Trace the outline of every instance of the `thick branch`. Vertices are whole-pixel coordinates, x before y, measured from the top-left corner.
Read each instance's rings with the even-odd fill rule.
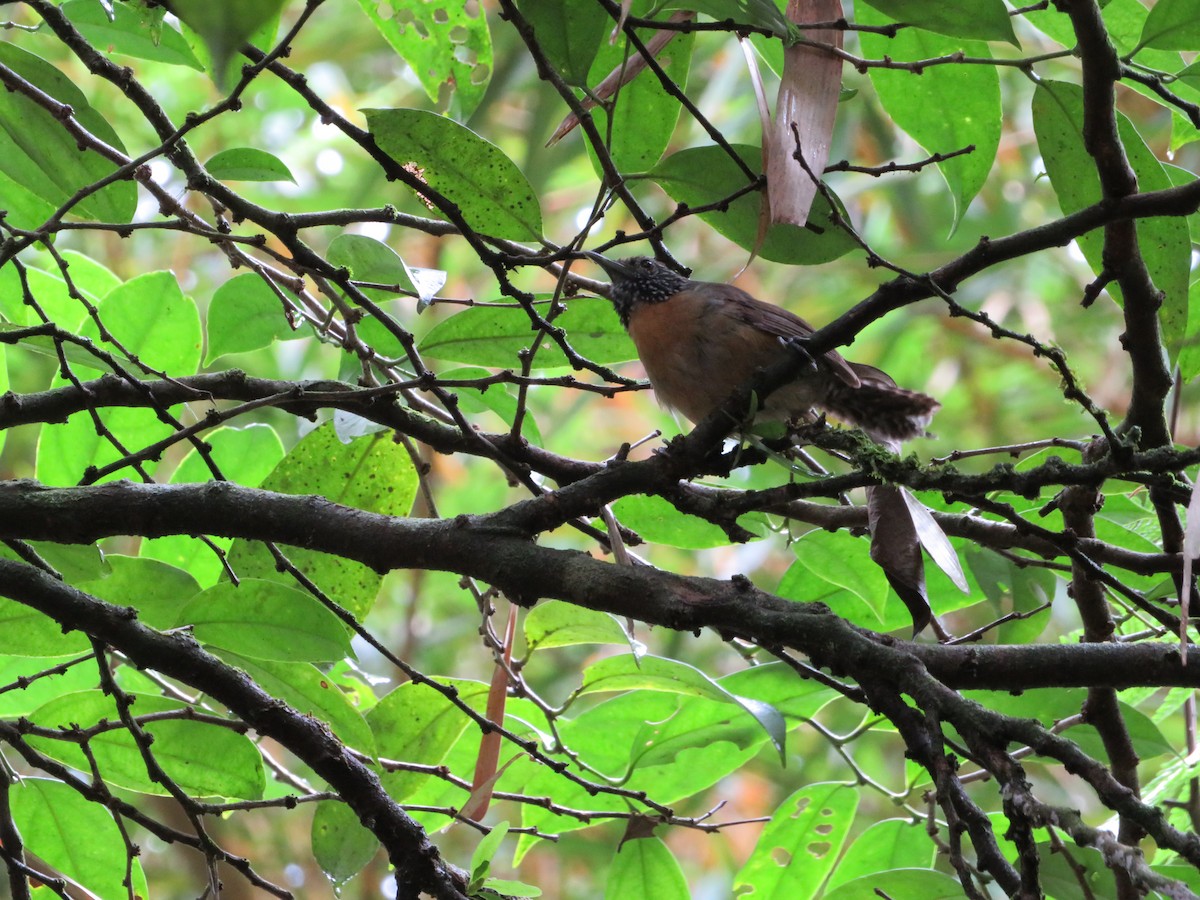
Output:
[[[272,541],[320,550],[362,562],[380,571],[401,568],[434,569],[466,574],[497,585],[519,599],[553,598],[683,631],[713,628],[723,635],[800,650],[818,664],[843,673],[865,654],[886,653],[889,661],[874,677],[893,678],[888,670],[915,656],[942,683],[956,689],[1017,690],[1098,685],[1120,689],[1138,686],[1200,686],[1200,649],[1192,649],[1187,667],[1180,665],[1177,649],[1159,644],[1007,646],[986,647],[922,645],[870,634],[833,615],[824,605],[792,602],[760,590],[741,579],[727,581],[678,575],[648,567],[613,565],[580,552],[541,547],[519,530],[497,527],[493,518],[461,516],[450,520],[398,519],[340,506],[318,497],[284,495],[221,483],[197,485],[148,485],[119,482],[81,488],[49,488],[25,480],[0,484],[0,537],[86,544],[107,536],[134,534],[149,537],[200,533]]]
[[[331,785],[381,841],[398,873],[397,883],[409,889],[401,895],[413,900],[423,891],[443,900],[464,900],[462,879],[445,864],[421,827],[386,794],[376,774],[347,749],[320,722],[289,707],[260,688],[249,677],[202,649],[187,632],[161,633],[138,623],[135,611],[98,600],[30,566],[0,558],[0,592],[55,619],[67,629],[84,631],[125,653],[138,667],[151,668],[204,690],[261,733],[285,745]]]
[[[483,448],[497,446],[512,460],[563,485],[575,485],[565,496],[559,491],[552,501],[534,501],[521,514],[529,530],[547,530],[572,515],[593,515],[602,504],[627,493],[659,493],[681,510],[731,529],[736,529],[736,519],[747,512],[763,511],[827,529],[866,527],[866,508],[828,505],[798,498],[834,497],[840,492],[876,481],[863,473],[851,473],[826,482],[809,482],[760,491],[739,491],[679,482],[695,473],[679,469],[661,457],[618,467],[561,456],[503,434],[486,434],[483,441],[468,440],[460,431],[414,413],[395,401],[393,395],[337,382],[294,382],[256,378],[234,371],[136,384],[111,376],[33,394],[0,396],[0,429],[41,422],[56,422],[86,409],[153,406],[164,409],[182,402],[216,403],[221,400],[264,401],[306,418],[327,407],[345,410],[415,438],[443,453],[479,453]],[[891,471],[886,475],[921,490],[984,494],[998,489],[1033,496],[1042,488],[1074,483],[1097,484],[1105,479],[1142,472],[1177,472],[1199,460],[1200,454],[1162,450],[1120,461],[1108,459],[1082,466],[1051,462],[1019,474],[1007,466],[982,475],[960,476],[951,469],[932,469],[920,474]],[[934,513],[939,525],[948,535],[965,538],[996,550],[1021,549],[1050,560],[1062,554],[1059,546],[1005,523],[965,514]],[[1080,539],[1078,548],[1095,562],[1145,574],[1180,571],[1178,553],[1141,553],[1093,539]],[[222,419],[202,419],[215,427]]]
[[[1121,342],[1129,355],[1133,373],[1133,389],[1125,426],[1141,430],[1143,446],[1162,446],[1171,441],[1163,403],[1172,383],[1165,359],[1159,316],[1163,296],[1153,284],[1140,248],[1134,222],[1120,221],[1106,224],[1103,254],[1104,271],[1111,274],[1122,290],[1126,329]],[[1094,161],[1105,198],[1120,199],[1138,193],[1137,179],[1119,136],[1114,87],[1121,76],[1120,62],[1096,0],[1063,0],[1058,4],[1069,16],[1077,37],[1083,73],[1084,113],[1083,132],[1084,146]]]

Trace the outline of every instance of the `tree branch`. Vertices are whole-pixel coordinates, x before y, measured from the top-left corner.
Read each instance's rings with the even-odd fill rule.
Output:
[[[423,890],[442,900],[465,900],[463,875],[447,865],[422,829],[386,794],[377,775],[350,752],[318,720],[294,710],[261,689],[244,674],[205,651],[185,632],[165,634],[138,623],[135,610],[106,603],[25,564],[0,558],[0,592],[60,622],[68,630],[81,630],[121,651],[140,667],[151,668],[206,691],[261,733],[285,745],[331,785],[379,839],[397,870],[398,896],[414,900]]]
[[[743,581],[681,576],[649,567],[613,565],[580,552],[541,547],[518,529],[499,526],[495,517],[460,516],[449,520],[398,519],[337,505],[319,497],[285,495],[223,483],[192,485],[148,485],[119,482],[81,488],[51,488],[27,480],[0,483],[0,537],[84,543],[115,535],[161,536],[200,533],[291,544],[354,559],[382,572],[400,568],[433,569],[467,574],[498,586],[518,599],[552,598],[682,631],[712,628],[721,634],[798,649],[819,665],[839,671],[866,646],[882,646],[899,659],[916,657],[941,682],[954,689],[1018,690],[1099,685],[1120,689],[1137,686],[1200,686],[1200,649],[1191,649],[1188,666],[1182,666],[1174,649],[1159,644],[980,646],[923,645],[880,636],[851,625],[818,603],[797,603],[762,591]]]

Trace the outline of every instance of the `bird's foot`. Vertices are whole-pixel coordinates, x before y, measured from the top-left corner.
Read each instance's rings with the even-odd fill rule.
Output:
[[[807,368],[814,370],[817,369],[817,363],[815,359],[808,349],[808,338],[792,336],[794,337],[779,337],[780,342],[790,350],[798,355],[805,361]]]

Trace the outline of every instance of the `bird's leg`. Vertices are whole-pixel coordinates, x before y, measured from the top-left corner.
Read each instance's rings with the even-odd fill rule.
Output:
[[[779,340],[784,346],[801,357],[806,362],[806,368],[813,370],[817,369],[817,363],[808,349],[808,338],[794,337],[780,337]]]

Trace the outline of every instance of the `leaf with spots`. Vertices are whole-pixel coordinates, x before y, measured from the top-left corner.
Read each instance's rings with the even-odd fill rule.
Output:
[[[430,188],[455,205],[470,226],[493,237],[520,241],[541,239],[542,217],[539,203],[528,180],[513,161],[498,147],[451,119],[419,109],[364,109],[371,135],[381,149]]]
[[[359,5],[387,42],[409,65],[430,99],[442,109],[451,107],[457,116],[464,119],[472,113],[487,89],[493,69],[493,51],[486,19],[481,3],[452,0],[426,0],[420,3],[394,3],[377,0],[359,0]]]
[[[284,458],[262,484],[262,489],[287,494],[317,495],[335,503],[385,515],[407,516],[411,508],[417,488],[417,475],[408,453],[383,433],[342,444],[329,423],[307,434]],[[370,609],[383,577],[359,562],[301,548],[285,547],[282,552],[304,573],[345,608],[360,618]],[[291,576],[277,572],[273,556],[258,542],[237,540],[228,554],[231,565],[240,578],[263,578],[295,585]]]
[[[812,896],[815,887],[823,882],[842,853],[857,808],[858,794],[855,788],[840,784],[823,783],[804,786],[780,804],[759,839],[755,849],[735,879],[734,888],[737,895],[751,895],[758,900]]]

